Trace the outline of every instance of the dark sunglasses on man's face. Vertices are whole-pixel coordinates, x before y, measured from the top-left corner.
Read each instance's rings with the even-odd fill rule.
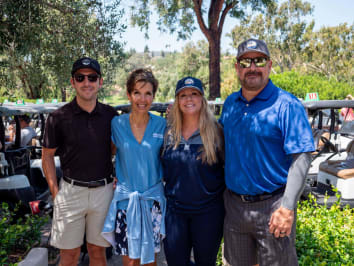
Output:
[[[79,82],[79,83],[84,81],[85,77],[87,77],[90,83],[91,82],[96,82],[99,77],[99,75],[95,74],[83,75],[85,74],[76,74],[75,73],[74,78],[77,81],[75,82]]]
[[[258,57],[256,58],[247,58],[239,59],[238,62],[241,68],[247,68],[251,67],[252,62],[254,63],[256,67],[265,67],[267,63],[268,59],[269,58],[262,57]]]

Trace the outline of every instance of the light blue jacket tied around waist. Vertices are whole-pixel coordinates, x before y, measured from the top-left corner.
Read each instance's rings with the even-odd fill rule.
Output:
[[[149,189],[141,193],[137,191],[131,191],[125,186],[118,184],[115,190],[114,195],[107,214],[101,234],[114,248],[115,246],[115,236],[114,238],[118,202],[124,200],[129,200],[128,206],[126,211],[127,227],[128,250],[130,259],[140,259],[142,264],[154,262],[155,258],[154,247],[153,230],[151,214],[150,204],[149,201],[155,201],[159,202],[162,214],[160,233],[164,238],[165,234],[165,224],[164,220],[166,207],[166,201],[164,195],[164,189],[161,181]]]

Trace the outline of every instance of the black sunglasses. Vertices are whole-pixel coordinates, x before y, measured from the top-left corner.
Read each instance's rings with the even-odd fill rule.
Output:
[[[87,75],[81,74],[76,74],[75,73],[74,78],[76,81],[76,82],[80,82],[79,83],[84,81],[85,77],[87,77],[90,83],[91,82],[96,82],[97,80],[100,76],[96,74],[91,74]]]
[[[238,62],[241,68],[247,68],[251,67],[252,62],[254,63],[256,67],[265,67],[267,63],[268,59],[269,58],[262,57],[258,57],[256,58],[247,58],[239,59]]]

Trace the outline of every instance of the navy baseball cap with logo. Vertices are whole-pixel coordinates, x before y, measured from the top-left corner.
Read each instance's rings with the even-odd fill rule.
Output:
[[[261,53],[265,55],[266,55],[269,59],[270,55],[269,51],[265,42],[261,40],[251,38],[241,43],[238,47],[237,59],[238,59],[243,55],[249,52],[257,52]]]
[[[184,89],[187,88],[192,88],[197,89],[203,96],[204,94],[204,92],[201,80],[198,79],[193,77],[188,76],[183,78],[177,82],[175,93],[175,96]]]
[[[71,75],[73,76],[77,70],[82,69],[88,68],[93,70],[98,73],[101,77],[101,71],[99,63],[95,60],[91,58],[87,57],[83,57],[75,61],[72,68]]]

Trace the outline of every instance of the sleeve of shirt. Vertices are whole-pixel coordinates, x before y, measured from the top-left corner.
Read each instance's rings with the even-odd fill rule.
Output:
[[[118,120],[116,116],[114,117],[113,118],[111,122],[111,132],[112,136],[111,137],[112,141],[117,148],[118,146],[118,133],[117,135],[118,127]]]
[[[43,141],[43,147],[48,148],[58,148],[61,137],[60,139],[60,130],[58,127],[58,122],[55,116],[51,114],[50,113],[46,121],[44,136]]]
[[[294,102],[284,104],[282,107],[283,110],[280,112],[281,116],[280,126],[284,142],[283,147],[286,154],[290,154],[307,152],[311,152],[315,150],[313,137],[310,125],[308,121],[306,113],[304,108],[300,101],[292,101]]]
[[[29,144],[28,143],[32,140],[33,136],[32,132],[29,129],[25,128],[21,130],[21,146],[25,146]]]
[[[111,106],[111,110],[109,111],[111,111],[112,119],[116,116],[119,116],[118,112],[112,107]]]

